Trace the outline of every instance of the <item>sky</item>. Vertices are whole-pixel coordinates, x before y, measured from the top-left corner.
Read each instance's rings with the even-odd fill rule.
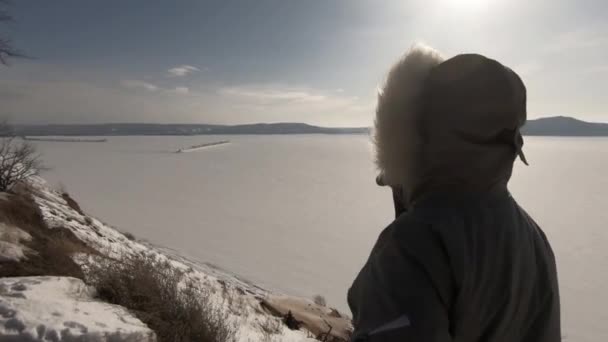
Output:
[[[600,0],[424,0],[219,0],[215,1],[195,0],[14,0],[7,8],[15,18],[13,22],[0,24],[0,35],[9,39],[30,58],[11,60],[9,67],[0,67],[0,115],[18,123],[90,123],[113,122],[202,123],[232,124],[258,122],[301,122],[329,126],[367,126],[372,124],[377,91],[391,65],[416,42],[434,47],[446,57],[469,52],[480,53],[500,61],[520,74],[527,86],[529,118],[558,115],[567,115],[590,121],[608,122],[608,20],[608,1]]]

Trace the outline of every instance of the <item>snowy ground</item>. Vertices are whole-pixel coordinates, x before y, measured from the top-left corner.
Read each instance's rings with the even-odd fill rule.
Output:
[[[187,271],[187,276],[212,293],[212,301],[223,306],[230,314],[230,319],[238,324],[237,341],[276,341],[297,342],[316,341],[310,331],[318,328],[295,330],[289,329],[260,305],[261,301],[276,303],[281,311],[292,311],[297,318],[307,316],[307,321],[311,321],[311,312],[325,312],[325,315],[332,315],[332,319],[342,332],[348,329],[349,323],[347,318],[335,317],[334,311],[316,306],[311,300],[304,299],[284,300],[285,296],[280,297],[235,276],[206,264],[189,260],[174,251],[131,240],[115,229],[97,219],[86,216],[71,208],[61,194],[51,189],[42,178],[32,177],[31,182],[33,196],[50,228],[63,227],[72,231],[79,239],[108,257],[117,259],[132,253],[140,253],[153,254],[161,260],[168,260],[174,267]],[[82,305],[83,284],[75,282],[73,278],[54,278],[36,279],[37,284],[24,285],[29,291],[33,302],[13,299],[8,303],[14,305],[8,313],[16,312],[16,317],[20,317],[18,326],[22,331],[35,332],[38,326],[43,320],[42,316],[36,316],[38,305],[50,306],[37,301],[41,301],[43,292],[58,293],[59,302],[65,301],[64,305]],[[97,332],[94,318],[90,315],[78,314],[77,321],[72,314],[53,320],[53,330],[60,332],[60,327],[78,330]],[[12,252],[12,257],[23,257],[24,253],[22,248],[20,252]],[[73,309],[59,306],[57,312]],[[26,236],[15,239],[13,230],[11,241],[18,241]],[[18,281],[8,277],[4,282]],[[14,288],[12,284],[6,284],[5,288]],[[5,301],[7,295],[0,294]],[[90,305],[101,305],[97,301]],[[279,301],[272,298],[284,298]],[[5,230],[0,230],[0,236]],[[300,307],[307,310],[300,311]],[[275,331],[268,334],[268,330]],[[133,327],[138,325],[132,322]],[[322,318],[315,320],[320,322]]]
[[[122,307],[94,300],[93,296],[94,292],[79,279],[64,277],[18,277],[16,278],[0,278],[0,341],[7,341],[122,341],[134,342],[155,341],[155,335],[147,326]]]

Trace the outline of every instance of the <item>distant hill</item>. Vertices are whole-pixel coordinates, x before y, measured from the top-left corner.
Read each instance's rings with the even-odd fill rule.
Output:
[[[238,125],[181,124],[158,124],[136,123],[119,123],[115,124],[88,124],[84,125],[78,124],[56,125],[18,125],[14,127],[17,134],[24,136],[115,136],[138,135],[220,135],[243,134],[356,134],[367,133],[370,129],[365,127],[353,128],[332,128],[315,126],[302,123],[262,123]]]
[[[371,130],[367,127],[334,128],[315,126],[302,123],[262,123],[238,125],[181,124],[116,123],[105,124],[29,125],[15,125],[16,134],[24,136],[117,136],[140,135],[224,135],[247,134],[366,134]],[[528,121],[522,131],[524,135],[549,136],[608,136],[608,124],[587,122],[564,116],[557,116],[532,120]]]
[[[522,130],[523,135],[550,136],[608,136],[608,124],[604,123],[595,123],[587,122],[564,116],[557,116],[555,117],[550,117],[533,120],[528,121]]]

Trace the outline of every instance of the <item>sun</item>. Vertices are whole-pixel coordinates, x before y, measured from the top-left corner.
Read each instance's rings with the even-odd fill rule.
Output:
[[[467,11],[465,10],[474,10],[482,8],[489,6],[492,0],[444,0],[443,2],[451,8]]]

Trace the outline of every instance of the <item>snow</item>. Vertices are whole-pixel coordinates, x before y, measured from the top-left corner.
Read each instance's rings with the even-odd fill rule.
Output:
[[[22,242],[31,240],[31,236],[26,232],[14,226],[3,223],[0,222],[0,261],[18,261],[26,258],[26,254],[34,252],[22,244]]]
[[[263,308],[260,303],[274,294],[264,289],[219,268],[181,255],[175,251],[142,242],[130,240],[117,230],[97,219],[82,214],[71,208],[58,192],[51,189],[43,178],[36,176],[30,178],[31,191],[34,199],[39,206],[45,221],[51,229],[62,227],[71,230],[79,239],[108,257],[116,259],[136,253],[152,254],[160,261],[168,260],[175,268],[185,271],[185,275],[198,285],[211,293],[211,302],[222,306],[229,314],[229,319],[237,325],[237,342],[264,341],[307,342],[317,341],[307,329],[292,331],[283,324],[277,324],[274,333],[265,332],[264,326],[275,323],[279,318],[274,317]],[[86,262],[92,262],[92,258],[85,255],[75,255],[73,260],[86,266]],[[66,306],[74,300],[65,295],[62,299],[67,301]],[[60,314],[64,310],[72,310],[68,307],[58,306]],[[30,316],[37,316],[32,304]],[[313,303],[302,298],[299,302]]]
[[[81,280],[68,277],[46,277],[28,277],[6,278],[0,279],[0,340],[7,341],[133,341],[156,341],[155,335],[147,326],[122,307],[93,300],[94,291],[85,285]]]

